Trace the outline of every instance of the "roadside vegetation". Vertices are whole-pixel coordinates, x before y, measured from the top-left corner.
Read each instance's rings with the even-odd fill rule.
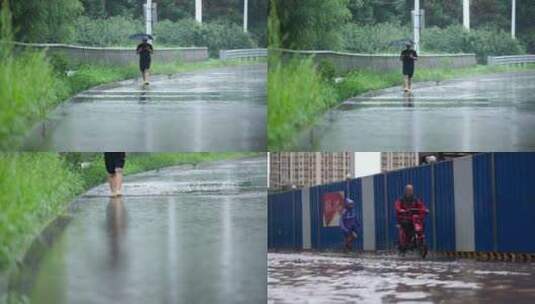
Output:
[[[15,266],[22,258],[24,253],[30,245],[32,241],[48,223],[65,212],[68,205],[74,198],[90,188],[106,181],[106,175],[102,153],[0,153],[0,275]],[[199,164],[204,162],[245,157],[259,155],[258,153],[128,153],[124,172],[127,175],[170,166],[188,164]]]

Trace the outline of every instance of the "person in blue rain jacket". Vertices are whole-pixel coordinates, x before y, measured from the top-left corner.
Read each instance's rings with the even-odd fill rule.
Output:
[[[353,247],[353,241],[357,239],[358,236],[357,233],[358,224],[357,217],[354,206],[354,201],[346,197],[344,208],[341,215],[340,220],[340,227],[344,234],[344,247],[346,251],[351,251]]]

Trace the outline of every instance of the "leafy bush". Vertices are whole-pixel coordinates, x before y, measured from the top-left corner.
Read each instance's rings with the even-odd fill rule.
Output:
[[[74,43],[91,46],[121,46],[134,45],[137,41],[129,40],[129,36],[137,33],[144,32],[143,24],[142,21],[120,16],[111,17],[106,19],[92,19],[83,15],[75,21],[75,30],[76,30]]]
[[[155,29],[155,35],[157,35],[157,41],[165,45],[181,46],[185,47],[196,46],[208,46],[211,57],[217,57],[219,49],[251,48],[257,46],[248,33],[244,33],[242,28],[235,24],[220,22],[205,23],[201,25],[192,19],[185,19],[175,22],[166,20],[159,23]]]
[[[396,53],[400,52],[400,46],[395,44],[396,41],[410,38],[412,35],[408,27],[392,23],[383,23],[371,25],[362,25],[352,23],[354,24],[347,24],[343,29],[344,49],[356,53]]]
[[[486,62],[486,57],[488,56],[521,54],[525,52],[524,48],[518,40],[512,39],[509,33],[499,30],[489,28],[475,29],[467,31],[460,25],[455,25],[444,28],[439,28],[435,27],[427,29],[423,32],[422,37],[423,49],[429,52],[454,53],[476,53],[479,62]]]

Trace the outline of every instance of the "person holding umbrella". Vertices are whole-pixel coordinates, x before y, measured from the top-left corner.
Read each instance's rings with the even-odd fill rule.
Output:
[[[149,85],[149,81],[148,81],[151,62],[151,56],[153,52],[153,46],[148,42],[150,38],[151,39],[150,35],[144,35],[142,38],[142,43],[139,44],[136,51],[140,58],[139,64],[141,73],[142,73],[143,81],[144,85]]]
[[[403,65],[402,71],[404,76],[404,91],[409,93],[412,89],[412,79],[414,72],[415,61],[417,60],[418,56],[416,51],[412,47],[412,42],[405,42],[406,49],[401,52],[400,59]]]

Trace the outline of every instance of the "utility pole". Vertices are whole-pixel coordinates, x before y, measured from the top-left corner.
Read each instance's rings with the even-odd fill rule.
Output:
[[[413,21],[414,42],[414,46],[416,51],[419,53],[420,49],[420,26],[421,20],[420,15],[421,17],[420,6],[420,2],[419,0],[415,0],[414,6]]]
[[[244,18],[243,26],[244,28],[244,32],[248,32],[248,0],[244,0],[244,14],[243,18]]]
[[[512,0],[512,9],[511,26],[511,35],[513,39],[516,39],[516,0]]]
[[[202,0],[195,0],[195,18],[197,22],[202,23]]]
[[[147,0],[146,7],[146,13],[145,11],[146,17],[146,34],[148,35],[152,35],[152,0]]]
[[[470,0],[463,0],[463,25],[465,29],[470,30]]]

